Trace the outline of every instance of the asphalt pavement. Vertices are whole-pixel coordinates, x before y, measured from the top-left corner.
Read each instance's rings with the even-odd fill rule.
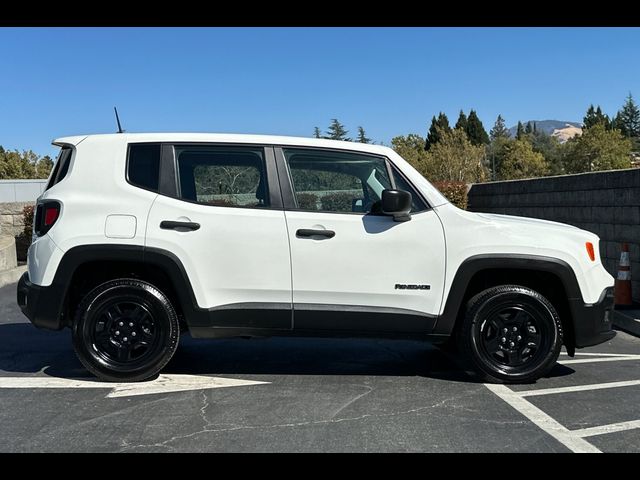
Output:
[[[15,284],[0,289],[0,452],[162,452],[166,451],[305,452],[363,451],[368,452],[640,452],[640,339],[620,331],[611,342],[582,350],[572,359],[563,354],[549,376],[532,385],[488,386],[475,381],[459,368],[454,358],[427,344],[413,341],[291,338],[196,340],[184,335],[176,355],[157,381],[134,386],[96,382],[75,358],[71,345],[70,331],[52,332],[35,329],[21,314],[15,303]]]

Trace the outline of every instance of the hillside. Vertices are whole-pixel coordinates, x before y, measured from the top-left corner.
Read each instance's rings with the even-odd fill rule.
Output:
[[[533,124],[535,122],[537,130],[541,130],[550,135],[557,129],[562,129],[569,125],[573,127],[581,128],[582,123],[578,122],[574,122],[553,120],[530,120],[522,122],[525,127],[529,121]],[[514,137],[517,131],[517,125],[510,128],[509,131],[512,137]]]

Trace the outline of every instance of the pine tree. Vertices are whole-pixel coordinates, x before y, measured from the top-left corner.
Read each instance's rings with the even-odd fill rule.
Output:
[[[371,143],[371,139],[369,139],[366,135],[364,128],[360,125],[358,128],[358,133],[357,142],[367,144]]]
[[[617,114],[614,121],[615,128],[619,129],[627,137],[640,137],[640,111],[630,92],[622,109]]]
[[[471,109],[467,121],[467,128],[466,132],[469,139],[472,144],[478,146],[478,145],[489,144],[489,139],[488,135],[475,111],[476,110]]]
[[[428,132],[425,143],[425,150],[429,150],[431,146],[440,141],[441,137],[439,130],[446,132],[452,131],[449,124],[448,117],[442,112],[440,112],[437,118],[434,115],[432,119],[431,125]]]
[[[524,138],[525,132],[523,124],[519,121],[518,121],[516,134],[516,138],[517,140],[521,140]]]
[[[314,127],[314,138],[320,139],[321,137],[322,139],[321,133],[319,127],[315,126],[317,127]]]
[[[466,132],[467,130],[468,125],[468,121],[466,116],[463,110],[460,110],[460,113],[457,121],[455,125],[455,128]]]
[[[535,121],[533,124],[533,134],[536,135],[538,133],[537,128],[537,124]]]
[[[603,124],[608,131],[611,127],[611,122],[608,116],[602,112],[601,108],[599,105],[596,110],[591,104],[583,120],[583,129],[587,129],[592,127],[597,124]]]
[[[533,130],[531,122],[529,121],[526,126],[525,131],[526,134],[532,134],[533,132]]]
[[[336,119],[332,119],[330,126],[328,127],[327,134],[328,139],[344,141],[352,141],[347,135],[348,132],[342,124]]]
[[[494,126],[490,131],[490,137],[492,141],[498,138],[510,138],[510,133],[506,126],[504,119],[499,114],[494,125]]]

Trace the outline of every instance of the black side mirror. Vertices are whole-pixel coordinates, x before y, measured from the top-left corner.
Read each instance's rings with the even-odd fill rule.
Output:
[[[407,221],[411,219],[410,212],[411,211],[412,199],[411,193],[403,190],[398,190],[386,189],[382,191],[382,197],[381,201],[383,214],[393,216],[394,221],[401,222]]]

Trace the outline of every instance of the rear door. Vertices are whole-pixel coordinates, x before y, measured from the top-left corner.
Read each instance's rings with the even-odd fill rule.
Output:
[[[162,193],[156,199],[151,209],[147,226],[146,247],[163,249],[176,255],[186,270],[199,307],[210,311],[210,324],[218,327],[291,329],[291,268],[286,226],[271,147],[246,145],[194,144],[163,145],[163,167],[160,179]]]

